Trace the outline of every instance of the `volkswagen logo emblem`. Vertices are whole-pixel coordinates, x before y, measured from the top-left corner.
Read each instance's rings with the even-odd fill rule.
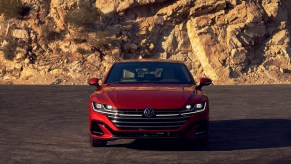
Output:
[[[151,108],[146,108],[144,111],[144,116],[147,117],[153,117],[155,114],[153,109]]]

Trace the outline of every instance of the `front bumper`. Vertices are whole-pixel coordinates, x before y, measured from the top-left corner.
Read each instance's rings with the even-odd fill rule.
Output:
[[[111,140],[118,139],[126,139],[149,138],[176,138],[199,139],[208,136],[209,118],[208,102],[204,111],[198,113],[194,113],[190,115],[186,119],[188,120],[183,121],[182,124],[172,125],[174,124],[168,124],[163,127],[163,123],[157,122],[160,124],[155,124],[155,122],[146,122],[146,125],[158,125],[156,126],[150,126],[144,127],[138,124],[141,122],[134,123],[137,125],[135,126],[119,126],[125,124],[118,124],[108,115],[96,112],[91,109],[90,108],[89,124],[90,132],[90,136],[95,139]],[[140,119],[146,119],[145,117]],[[176,119],[181,119],[180,117]]]
[[[197,139],[205,137],[208,135],[208,122],[204,121],[203,122],[199,122],[188,128],[184,130],[170,131],[163,130],[143,131],[139,130],[133,131],[115,131],[113,130],[105,124],[101,122],[97,121],[92,121],[90,133],[90,136],[96,139],[112,140],[117,139],[128,139],[149,138],[180,138],[193,139]]]

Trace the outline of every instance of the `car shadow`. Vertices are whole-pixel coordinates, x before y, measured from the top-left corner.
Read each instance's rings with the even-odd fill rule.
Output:
[[[207,148],[203,148],[197,144],[191,144],[178,140],[174,140],[152,139],[134,140],[133,142],[126,144],[122,144],[108,145],[112,147],[117,147],[121,146],[126,147],[131,149],[146,150],[171,151],[223,151],[238,150],[249,149],[272,148],[287,147],[291,146],[291,120],[283,119],[246,119],[244,120],[224,120],[212,121],[210,125],[209,144]]]

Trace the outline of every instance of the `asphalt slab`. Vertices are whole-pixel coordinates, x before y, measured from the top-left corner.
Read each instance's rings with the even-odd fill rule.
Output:
[[[94,91],[94,87],[88,86],[29,86],[1,85],[0,90],[0,163],[95,163],[100,164],[109,163],[192,163],[291,163],[291,85],[266,85],[244,86],[213,86],[205,87],[205,91],[210,100],[210,138],[208,148],[201,148],[170,140],[120,140],[110,141],[107,147],[94,148],[89,145],[88,130],[88,100],[90,93]]]

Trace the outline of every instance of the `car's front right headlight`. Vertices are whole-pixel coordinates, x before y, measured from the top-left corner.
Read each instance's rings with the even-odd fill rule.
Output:
[[[98,103],[96,102],[92,102],[93,110],[97,112],[101,110],[103,110],[103,104]]]

